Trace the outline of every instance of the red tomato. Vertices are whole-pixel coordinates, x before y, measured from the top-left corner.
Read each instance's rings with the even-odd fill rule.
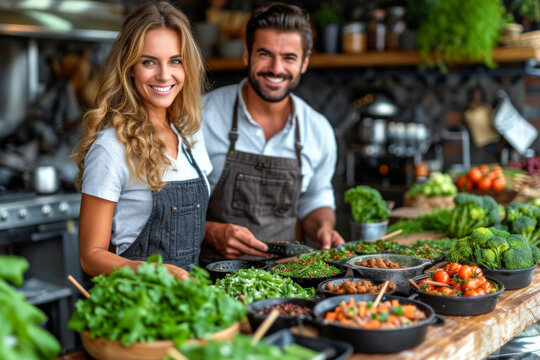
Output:
[[[472,181],[469,179],[467,175],[461,175],[463,176],[459,177],[456,183],[457,188],[461,191],[468,191],[472,189],[473,185]]]
[[[491,293],[493,288],[490,282],[488,281],[486,281],[480,286],[485,292],[487,294]]]
[[[479,297],[480,296],[485,296],[486,294],[485,290],[481,288],[478,288],[476,291]]]
[[[472,267],[468,265],[462,265],[458,273],[459,278],[462,279],[466,279],[472,277],[473,271]]]
[[[450,277],[451,277],[458,273],[461,266],[459,263],[451,263],[446,265],[445,265],[443,269],[447,272]]]
[[[473,273],[472,277],[482,277],[483,275],[482,269],[477,266],[471,266],[472,271]]]
[[[481,284],[480,280],[475,278],[471,278],[461,285],[461,290],[465,292],[465,291],[470,290],[474,290],[478,289]]]
[[[442,269],[438,269],[434,274],[433,276],[433,280],[439,282],[443,283],[447,283],[450,281],[450,277],[448,273]]]
[[[468,177],[472,182],[476,182],[482,179],[482,172],[476,167],[474,167],[469,170]]]
[[[482,165],[478,166],[478,168],[482,174],[485,174],[489,172],[489,167],[486,165]]]
[[[463,293],[463,297],[479,296],[477,292],[473,290],[468,290],[470,291],[466,291]]]
[[[441,295],[448,296],[453,296],[454,294],[451,288],[447,287],[441,287],[438,289]]]
[[[492,179],[488,177],[483,177],[485,178],[481,178],[476,184],[477,189],[482,190],[489,190],[491,189],[492,181],[493,181]]]
[[[457,290],[461,290],[460,285],[460,284],[456,282],[458,281],[452,280],[451,279],[448,283],[452,289]]]
[[[497,191],[503,190],[506,186],[506,180],[503,175],[502,177],[496,177],[493,181],[491,187],[494,190],[499,190]]]

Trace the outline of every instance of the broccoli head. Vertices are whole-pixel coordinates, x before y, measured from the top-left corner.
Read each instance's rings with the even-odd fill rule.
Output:
[[[504,230],[502,224],[496,224],[498,225],[491,226],[487,228],[493,235],[501,237],[505,239],[508,239],[510,235],[510,233]]]
[[[534,263],[538,263],[540,260],[540,250],[537,246],[531,245],[530,246],[531,252],[533,259]]]
[[[494,236],[489,240],[488,240],[486,244],[487,248],[492,249],[495,253],[497,261],[498,268],[502,268],[501,257],[503,253],[509,249],[509,245],[506,239],[503,238],[498,236]]]
[[[480,227],[473,230],[470,235],[470,240],[472,247],[476,249],[484,247],[488,240],[492,238],[494,236],[492,232],[488,229],[484,227]]]
[[[505,269],[511,270],[527,268],[535,265],[533,258],[532,253],[530,249],[526,249],[519,247],[509,249],[502,254],[502,263]]]
[[[379,191],[368,186],[361,185],[347,190],[344,195],[345,202],[350,204],[353,218],[356,223],[366,223],[379,222],[387,219],[390,214],[387,204],[383,199]]]
[[[505,221],[510,223],[514,221],[520,217],[524,215],[529,216],[534,216],[533,208],[530,204],[526,203],[522,203],[516,202],[518,203],[512,203],[507,206],[506,211]]]
[[[496,270],[500,269],[497,263],[497,258],[495,252],[491,249],[479,248],[474,251],[474,259],[476,264],[483,267],[490,269]]]
[[[464,238],[457,239],[454,245],[450,250],[447,257],[450,263],[454,262],[461,263],[471,263],[474,259],[474,255],[472,247],[470,245],[470,237],[462,237]]]
[[[448,234],[454,237],[462,237],[470,234],[471,231],[479,227],[485,227],[500,223],[497,208],[497,204],[490,196],[479,196],[467,193],[459,193],[454,199],[455,206],[452,212],[449,226],[448,227]]]
[[[524,236],[528,240],[531,238],[538,222],[533,218],[526,215],[522,215],[509,224],[511,232],[515,234],[520,234]]]
[[[530,249],[530,245],[523,235],[519,234],[511,234],[507,241],[510,249],[511,248],[520,247],[526,249]]]

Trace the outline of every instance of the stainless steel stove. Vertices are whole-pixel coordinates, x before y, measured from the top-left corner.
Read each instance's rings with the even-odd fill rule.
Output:
[[[75,193],[63,193],[45,196],[21,193],[20,195],[0,196],[0,230],[17,228],[65,220],[69,219],[78,218],[79,214],[81,194]]]
[[[80,267],[78,244],[78,223],[81,195],[77,193],[58,193],[51,195],[39,195],[33,192],[0,191],[0,254],[23,256],[28,260],[30,267],[26,273],[23,287],[15,289],[26,297],[28,303],[35,305],[45,312],[48,318],[45,328],[58,338],[64,350],[74,349],[78,340],[75,333],[66,327],[73,310],[78,294],[67,280],[67,276],[71,274],[78,279],[82,279],[82,271]]]

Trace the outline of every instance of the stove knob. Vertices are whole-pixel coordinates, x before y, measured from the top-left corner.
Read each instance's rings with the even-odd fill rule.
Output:
[[[1,211],[0,214],[0,221],[7,221],[9,217],[9,215],[8,211]]]
[[[28,210],[25,208],[21,208],[18,212],[18,216],[20,219],[24,219],[28,217]]]
[[[47,204],[42,206],[41,211],[42,215],[47,217],[51,215],[52,213],[52,209],[50,205]]]
[[[67,214],[69,210],[69,204],[67,202],[63,201],[59,204],[59,205],[58,209],[60,213],[65,214]]]

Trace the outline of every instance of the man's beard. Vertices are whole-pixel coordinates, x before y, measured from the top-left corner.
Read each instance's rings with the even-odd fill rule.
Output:
[[[270,102],[279,102],[286,98],[289,94],[297,88],[300,82],[300,74],[295,78],[288,74],[280,73],[282,74],[276,74],[269,72],[260,72],[255,75],[251,72],[251,67],[248,63],[248,80],[250,84],[256,93],[264,100]],[[257,79],[257,77],[261,77],[263,76],[267,76],[279,78],[282,78],[286,80],[292,80],[286,88],[284,88],[282,93],[276,95],[272,95],[265,91],[264,87]]]

